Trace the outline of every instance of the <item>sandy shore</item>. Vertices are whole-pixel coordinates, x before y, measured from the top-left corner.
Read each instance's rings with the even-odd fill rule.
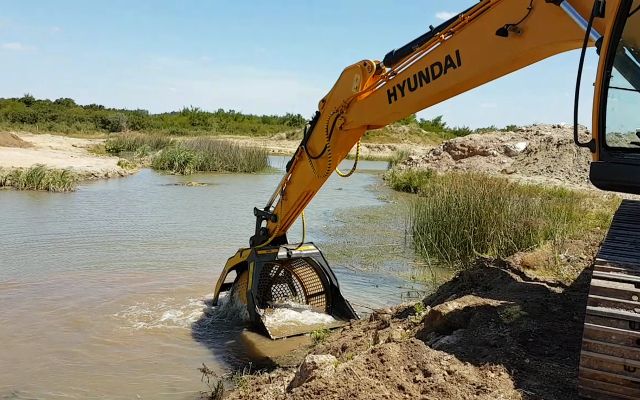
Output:
[[[422,155],[428,152],[432,147],[406,143],[389,144],[381,143],[361,143],[361,156],[365,159],[387,159],[391,157],[398,151],[406,151],[412,154]],[[274,138],[241,137],[237,136],[223,136],[221,138],[230,140],[242,145],[266,148],[273,154],[282,155],[292,155],[299,145],[301,140],[293,140]],[[350,151],[351,156],[355,156],[355,148]]]
[[[85,179],[109,178],[128,175],[132,172],[118,166],[119,157],[92,154],[89,150],[94,146],[103,143],[104,139],[83,139],[57,135],[45,134],[35,134],[23,132],[0,132],[0,168],[27,168],[37,164],[43,164],[48,167],[59,169],[71,169]],[[299,145],[300,140],[290,140],[283,138],[264,138],[233,136],[218,136],[218,138],[231,141],[243,146],[259,147],[268,149],[270,153],[280,155],[292,155]],[[399,151],[406,151],[415,155],[424,155],[430,148],[405,143],[391,144],[362,143],[360,156],[364,159],[387,159]],[[350,154],[355,156],[355,148]]]
[[[101,156],[90,153],[89,149],[94,145],[102,143],[103,139],[82,139],[46,134],[14,133],[30,147],[8,147],[0,146],[0,168],[27,168],[37,164],[43,164],[47,167],[61,169],[70,169],[86,179],[99,178],[106,178],[129,175],[128,171],[117,165],[119,158],[110,156]]]

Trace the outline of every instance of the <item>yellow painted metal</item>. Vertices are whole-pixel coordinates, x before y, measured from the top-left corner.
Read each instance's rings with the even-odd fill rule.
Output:
[[[600,132],[600,101],[604,89],[603,84],[606,80],[606,64],[605,62],[608,58],[608,53],[614,25],[612,20],[608,20],[603,31],[599,32],[604,35],[600,53],[600,61],[598,66],[594,88],[594,94],[592,112],[592,135],[597,145],[596,152],[592,154],[593,161],[601,161],[601,143],[605,142],[604,140],[600,141],[599,137],[606,135],[606,132]],[[629,20],[628,24],[636,30],[630,36],[636,40],[633,44],[636,48],[640,46],[640,24],[637,20],[640,16],[640,14],[636,14],[635,21]],[[614,2],[607,2],[607,13],[610,18],[618,14],[618,11],[622,4],[618,1]]]
[[[276,253],[278,252],[278,248],[269,248],[271,249],[261,250],[257,250],[257,254],[261,255],[266,254],[271,254]]]
[[[303,252],[306,251],[313,251],[318,249],[313,245],[307,244],[305,245],[303,245],[296,248],[296,249],[294,250]]]
[[[235,255],[229,258],[226,263],[224,268],[219,277],[215,287],[213,299],[213,304],[217,304],[222,286],[224,284],[228,274],[244,263],[250,255],[252,250],[249,248],[244,248],[238,250]]]
[[[248,291],[253,285],[253,280],[255,265],[254,261],[249,264],[248,275],[248,281],[247,286],[245,290],[241,291],[245,293],[245,305],[246,303],[246,298],[248,295]]]

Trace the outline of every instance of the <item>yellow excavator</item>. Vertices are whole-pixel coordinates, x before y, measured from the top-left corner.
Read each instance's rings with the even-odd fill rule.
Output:
[[[306,127],[302,141],[286,167],[286,172],[265,207],[253,209],[257,225],[248,247],[239,249],[227,262],[215,287],[214,305],[223,291],[237,297],[247,308],[250,322],[273,339],[308,332],[317,326],[284,330],[269,323],[269,313],[284,303],[296,303],[333,317],[333,327],[359,317],[341,293],[336,277],[319,249],[312,243],[288,243],[287,232],[339,164],[368,130],[380,128],[445,100],[551,56],[574,49],[582,49],[578,66],[574,108],[574,139],[577,146],[589,148],[593,156],[590,171],[591,183],[603,190],[640,194],[640,0],[483,0],[405,45],[386,54],[382,61],[363,60],[345,68],[329,93],[320,100],[317,111]],[[640,203],[625,200],[619,209],[595,262],[586,315],[580,365],[580,394],[597,399],[640,399]],[[592,139],[580,142],[577,126],[579,91],[586,48],[595,46],[599,58],[593,101]]]

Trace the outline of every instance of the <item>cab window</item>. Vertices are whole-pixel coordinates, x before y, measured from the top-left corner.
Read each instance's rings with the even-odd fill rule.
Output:
[[[611,148],[630,149],[640,150],[640,0],[635,0],[631,4],[625,26],[618,41],[611,75],[607,86],[606,115],[606,145]]]

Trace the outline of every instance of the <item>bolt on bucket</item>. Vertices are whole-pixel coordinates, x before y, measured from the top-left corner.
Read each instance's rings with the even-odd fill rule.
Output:
[[[214,304],[217,304],[220,293],[228,292],[246,305],[250,321],[255,327],[273,339],[299,335],[319,329],[339,327],[358,317],[348,301],[341,295],[337,280],[321,252],[312,242],[301,245],[288,245],[258,248],[241,249],[229,259],[218,281],[214,295]],[[229,275],[231,271],[235,272],[235,279],[228,281]]]

